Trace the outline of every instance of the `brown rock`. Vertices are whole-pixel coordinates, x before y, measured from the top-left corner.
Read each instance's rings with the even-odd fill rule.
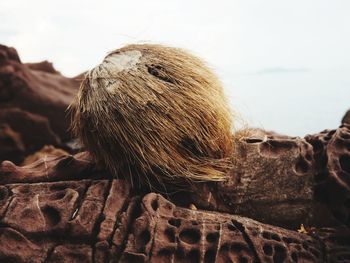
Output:
[[[7,161],[3,162],[0,167],[0,252],[0,262],[91,262],[346,262],[350,257],[349,227],[343,225],[348,223],[347,211],[348,189],[347,163],[349,127],[344,125],[336,130],[323,132],[303,138],[281,137],[277,135],[265,135],[245,138],[239,146],[240,156],[228,182],[214,185],[204,184],[197,187],[197,192],[168,193],[174,203],[155,193],[145,193],[140,189],[131,189],[126,181],[113,179],[94,166],[88,153],[43,159],[27,166],[19,167]],[[269,223],[293,227],[302,223],[306,225],[306,234],[262,223],[232,213],[243,215]],[[323,228],[309,228],[318,224],[333,227]],[[196,209],[187,209],[176,204],[188,207],[191,203]]]
[[[342,124],[350,124],[350,110],[348,110],[345,114],[342,120]]]
[[[315,199],[327,205],[333,216],[339,223],[343,223],[350,225],[350,153],[350,126],[346,124],[335,130],[327,130],[316,135],[308,136],[306,138],[313,146],[315,152],[315,156],[317,167],[317,171],[315,175]]]
[[[46,60],[41,62],[35,63],[25,63],[25,65],[29,67],[32,70],[40,71],[55,74],[60,74],[60,72],[59,72],[54,68],[52,63]]]
[[[259,223],[253,220],[232,215],[189,210],[177,207],[159,195],[149,194],[144,197],[141,206],[141,213],[136,218],[131,226],[125,249],[121,255],[120,262],[241,262],[322,262],[323,254],[322,245],[318,240],[303,234]]]
[[[46,262],[55,263],[67,262],[72,263],[91,263],[93,262],[92,257],[92,248],[88,245],[72,245],[68,244],[70,245],[59,245],[55,247],[52,253],[48,259],[47,258]]]
[[[86,152],[85,152],[74,155],[58,156],[49,156],[29,165],[21,167],[16,165],[9,161],[3,161],[0,165],[0,185],[1,183],[36,182],[67,180],[90,178],[93,176],[94,170],[94,165],[89,154]]]
[[[60,139],[51,129],[48,119],[45,117],[22,110],[18,108],[6,108],[0,110],[0,122],[3,128],[1,134],[4,139],[1,140],[0,155],[0,161],[8,159],[18,162],[22,161],[23,156],[31,152],[38,150],[46,144],[52,144],[57,145],[60,143]]]
[[[350,258],[349,250],[350,246],[350,238],[349,240],[350,233],[350,229],[346,227],[340,227],[336,229],[328,228],[316,229],[313,233],[321,240],[324,245],[325,253],[326,256],[324,260],[326,262],[349,262]]]
[[[17,185],[7,185],[11,193],[11,200],[2,222],[11,227],[17,229],[23,233],[36,234],[40,234],[48,232],[52,232],[62,234],[68,231],[69,226],[68,224],[70,219],[76,208],[81,201],[82,195],[90,182],[86,181],[78,182],[64,182],[57,184],[47,184]]]
[[[15,48],[5,46],[0,44],[0,65],[6,61],[9,60],[18,61],[16,62],[21,62],[17,52]]]
[[[18,161],[22,159],[25,151],[25,147],[22,140],[21,135],[15,131],[7,124],[1,124],[0,129],[0,146],[1,144],[0,153],[0,161],[7,159],[12,159],[10,160]]]
[[[345,230],[327,229],[332,233],[326,235],[320,230],[311,232],[307,235],[258,222],[244,217],[221,213],[187,209],[176,206],[158,194],[150,193],[141,199],[136,196],[129,199],[130,191],[119,193],[111,190],[123,189],[123,185],[128,188],[124,180],[82,180],[74,181],[28,184],[4,185],[10,191],[11,199],[7,209],[0,221],[0,262],[7,262],[13,260],[17,262],[94,262],[155,262],[307,262],[322,262],[325,257],[330,262],[338,262],[334,259],[350,257],[350,247],[347,240],[349,234]],[[110,209],[106,208],[118,194],[122,200],[131,200]],[[93,201],[97,206],[91,207]],[[105,224],[106,220],[113,223]]]
[[[273,224],[295,228],[302,222],[307,223],[311,221],[314,215],[313,198],[313,175],[315,171],[312,146],[304,140],[300,138],[275,138],[268,137],[264,140],[256,140],[248,138],[240,147],[239,151],[240,155],[236,162],[236,166],[233,170],[227,182],[217,183],[217,199],[221,201],[218,205],[218,209],[220,210],[255,218],[263,222],[268,222]]]
[[[11,228],[5,227],[0,228],[0,256],[1,262],[20,262],[37,263],[44,262],[48,251],[48,247],[39,245],[32,242],[27,238],[19,232]]]
[[[47,63],[41,63],[40,70],[37,70],[39,66],[30,65],[30,66],[21,63],[16,51],[12,48],[0,45],[0,108],[19,108],[24,111],[43,116],[48,120],[52,131],[64,140],[70,137],[67,131],[69,124],[69,119],[66,115],[66,108],[71,102],[76,92],[79,85],[79,81],[57,74],[49,73],[49,67]],[[26,133],[32,132],[26,125],[27,130]],[[35,71],[30,68],[36,67]]]
[[[61,157],[62,156],[69,155],[69,153],[61,149],[55,147],[51,145],[45,145],[43,148],[33,154],[26,157],[22,164],[22,166],[28,165],[37,161],[42,158],[46,158],[49,156]]]

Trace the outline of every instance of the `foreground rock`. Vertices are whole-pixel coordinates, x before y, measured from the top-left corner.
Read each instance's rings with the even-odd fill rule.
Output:
[[[50,63],[46,62],[33,64],[22,64],[15,49],[0,45],[0,121],[1,125],[0,130],[0,160],[9,159],[18,163],[22,161],[24,156],[41,148],[46,144],[58,145],[62,142],[68,140],[70,136],[67,132],[70,119],[67,115],[66,108],[71,102],[78,89],[79,84],[79,80],[64,77],[55,70]]]
[[[349,202],[350,168],[350,126],[343,125],[338,129],[308,136],[304,139],[265,134],[253,135],[244,139],[239,146],[239,157],[235,168],[229,176],[229,181],[222,183],[196,186],[192,191],[170,194],[164,196],[141,189],[131,189],[125,180],[111,179],[109,175],[95,166],[88,153],[81,153],[74,156],[59,156],[42,159],[27,166],[19,167],[8,161],[3,162],[0,167],[0,262],[350,262]],[[306,227],[306,233],[299,233],[295,230],[303,223]]]
[[[151,193],[141,197],[133,194],[124,180],[82,180],[47,183],[21,184],[7,185],[1,187],[0,262],[208,262],[342,262],[337,259],[350,257],[350,243],[346,241],[350,234],[348,228],[322,229],[305,234],[268,225],[246,218],[222,213],[192,210],[175,206],[160,195]],[[345,236],[345,239],[337,239]]]

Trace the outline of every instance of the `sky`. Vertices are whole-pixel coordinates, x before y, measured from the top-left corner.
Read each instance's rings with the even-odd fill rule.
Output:
[[[32,0],[0,0],[0,43],[16,47],[23,62],[34,62],[48,60],[54,63],[55,68],[67,76],[74,76],[99,64],[108,52],[131,43],[158,43],[184,48],[203,58],[221,79],[232,108],[246,125],[262,128],[294,136],[300,136],[339,126],[341,118],[350,105],[350,1],[344,0],[202,0],[94,1],[62,0],[58,1]]]

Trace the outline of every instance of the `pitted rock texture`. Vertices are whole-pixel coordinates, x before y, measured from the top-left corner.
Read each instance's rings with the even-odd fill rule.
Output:
[[[222,213],[194,210],[178,207],[158,194],[150,193],[141,198],[133,193],[125,180],[81,180],[75,181],[15,184],[3,185],[0,207],[3,212],[0,218],[0,262],[275,262],[343,262],[350,257],[349,234],[347,228],[319,230],[308,235],[257,222],[251,219]]]
[[[125,249],[120,258],[121,262],[239,262],[322,262],[323,252],[321,242],[309,236],[275,227],[262,224],[250,219],[237,216],[185,209],[177,207],[159,195],[149,194],[143,198],[140,209],[141,211],[132,224],[130,233],[128,237]]]
[[[18,166],[10,161],[3,161],[0,165],[0,184],[27,182],[39,182],[81,179],[88,178],[106,176],[103,172],[97,170],[91,159],[91,156],[86,151],[72,156],[73,155],[58,156],[53,156],[45,157],[37,161],[26,166]]]
[[[348,225],[350,225],[350,125],[345,124],[334,130],[326,130],[320,134],[307,136],[306,139],[313,145],[317,168],[317,172],[315,174],[315,199],[327,205],[335,218],[341,223]]]
[[[0,130],[0,161],[5,160],[10,160],[20,163],[26,155],[40,149],[46,144],[52,144],[56,146],[71,137],[67,131],[70,119],[67,115],[66,108],[72,101],[77,91],[80,81],[72,78],[67,78],[56,72],[50,63],[39,63],[27,65],[22,63],[15,49],[0,45],[0,121],[1,125]]]
[[[315,172],[315,165],[313,157],[313,147],[303,139],[299,138],[281,138],[273,136],[268,136],[263,139],[253,138],[247,138],[244,143],[240,144],[238,150],[239,154],[234,168],[227,182],[217,183],[217,190],[212,192],[217,194],[217,199],[224,201],[219,204],[219,210],[227,211],[231,213],[244,215],[250,217],[254,215],[259,215],[258,220],[284,226],[296,228],[295,222],[301,222],[308,223],[313,220],[315,207],[313,201],[313,175]],[[287,212],[289,216],[282,215]]]
[[[108,173],[95,166],[89,154],[84,152],[73,155],[46,156],[26,166],[18,166],[10,161],[3,161],[0,166],[0,262],[350,262],[349,210],[350,190],[350,125],[343,125],[335,130],[328,130],[301,138],[285,136],[260,130],[250,134],[237,145],[237,158],[234,169],[228,176],[228,182],[194,185],[192,190],[166,194],[168,201],[162,196],[144,189],[133,189],[123,180],[111,179]],[[15,154],[25,152],[24,148],[28,148],[27,142],[36,139],[22,136],[22,127],[14,125],[10,126],[9,114],[3,114],[7,121],[0,136],[9,134],[12,139],[6,142],[17,147]],[[295,232],[301,223],[319,228],[308,228],[308,235]],[[44,130],[47,134],[51,126],[45,121],[38,126],[38,133]],[[5,111],[22,116],[32,116],[12,108]],[[15,54],[10,49],[6,56],[16,59]],[[201,210],[186,209],[191,206]],[[51,129],[54,139],[56,134]]]
[[[348,154],[348,141],[349,127],[344,125],[337,129],[302,138],[262,134],[245,138],[239,147],[240,156],[228,182],[214,185],[203,184],[193,190],[167,196],[174,201],[169,201],[159,194],[133,189],[123,179],[111,179],[109,175],[95,166],[88,152],[41,159],[27,166],[19,167],[6,160],[0,166],[0,262],[274,262],[350,262],[350,230],[343,224],[347,222],[348,178],[344,159]],[[302,223],[311,226],[329,226],[325,228],[307,228],[308,233],[304,234],[294,231]],[[259,222],[252,219],[290,228],[290,230]],[[301,162],[304,169],[297,169]],[[185,208],[192,204],[193,209]]]
[[[348,224],[349,212],[348,206],[349,194],[348,188],[343,186],[348,184],[346,171],[347,159],[347,142],[344,138],[348,132],[348,126],[342,126],[336,130],[323,132],[317,135],[307,136],[305,140],[301,138],[281,137],[274,135],[258,137],[248,137],[240,143],[238,150],[238,156],[235,169],[228,175],[228,181],[215,184],[200,184],[193,187],[192,191],[179,192],[168,196],[177,205],[188,207],[193,204],[200,209],[231,213],[246,216],[262,222],[292,229],[298,228],[301,223],[314,226],[337,226],[344,223]],[[7,184],[28,182],[28,183],[49,181],[109,178],[108,174],[96,168],[87,151],[73,156],[64,156],[46,157],[27,166],[19,167],[8,161],[4,161],[0,166],[0,183]],[[147,189],[138,192],[146,193]]]

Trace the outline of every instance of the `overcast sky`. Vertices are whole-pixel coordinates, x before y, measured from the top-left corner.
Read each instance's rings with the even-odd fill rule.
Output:
[[[337,127],[343,114],[350,105],[350,0],[243,0],[215,1],[195,0],[102,1],[94,1],[0,0],[0,43],[16,47],[23,62],[33,62],[47,59],[52,62],[57,69],[67,76],[74,76],[92,67],[101,61],[107,52],[129,43],[151,42],[183,47],[204,58],[223,80],[226,92],[230,99],[232,105],[251,126],[256,126],[292,135],[303,135],[320,131],[325,128],[333,128]]]

